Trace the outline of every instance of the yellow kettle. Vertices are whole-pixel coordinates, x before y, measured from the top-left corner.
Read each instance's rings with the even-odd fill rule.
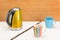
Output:
[[[9,10],[6,21],[9,26],[10,26],[12,30],[18,30],[22,28],[22,18],[21,9],[17,8],[12,8],[14,9]]]

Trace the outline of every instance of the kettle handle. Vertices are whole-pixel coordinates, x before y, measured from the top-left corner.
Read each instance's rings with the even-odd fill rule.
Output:
[[[11,28],[12,24],[12,18],[13,14],[11,10],[9,10],[6,20],[7,23]]]

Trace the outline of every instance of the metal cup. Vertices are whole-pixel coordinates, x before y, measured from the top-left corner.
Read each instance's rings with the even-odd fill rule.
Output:
[[[34,36],[36,37],[40,37],[42,34],[42,26],[36,25],[34,25]]]

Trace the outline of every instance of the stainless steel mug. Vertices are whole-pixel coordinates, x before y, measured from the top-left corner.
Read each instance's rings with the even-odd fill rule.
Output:
[[[45,31],[46,31],[46,28],[43,27],[42,24],[37,24],[39,25],[34,25],[34,31],[33,29],[34,33],[34,37],[42,37],[43,36]]]

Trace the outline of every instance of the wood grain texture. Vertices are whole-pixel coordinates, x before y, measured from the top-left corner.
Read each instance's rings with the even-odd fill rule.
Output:
[[[0,0],[0,21],[5,21],[6,19],[7,14],[10,9],[16,7],[18,7],[22,9],[22,14],[24,22],[25,21],[36,21],[37,19],[37,21],[41,19],[41,20],[45,20],[43,19],[47,16],[51,16],[55,18],[55,20],[60,21],[60,0]]]

